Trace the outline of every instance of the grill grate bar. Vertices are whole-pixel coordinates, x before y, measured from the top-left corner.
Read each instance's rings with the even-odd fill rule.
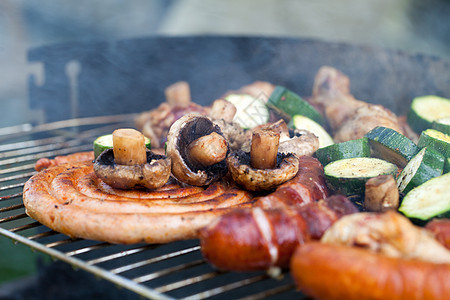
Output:
[[[95,245],[83,248],[82,248],[72,251],[64,253],[68,256],[73,256],[89,252],[91,251],[100,249],[111,246],[111,244],[107,243],[100,243]]]
[[[29,154],[42,152],[46,152],[50,151],[67,147],[71,147],[76,146],[80,144],[80,140],[73,140],[71,141],[63,141],[59,143],[55,143],[46,145],[42,145],[37,147],[28,148],[24,149],[8,151],[6,152],[0,153],[0,158],[6,158],[19,156],[23,156]]]
[[[19,193],[13,194],[6,196],[4,196],[0,197],[0,201],[13,199],[14,198],[20,197],[24,194],[21,192]]]
[[[6,135],[17,134],[17,132],[19,132],[23,134],[27,132],[31,131],[32,127],[33,126],[29,123],[24,123],[26,124],[21,124],[19,125],[1,128],[0,129],[0,137]]]
[[[17,204],[15,205],[14,205],[6,207],[0,208],[0,213],[6,212],[9,211],[18,209],[23,208],[24,208],[24,204]]]
[[[34,161],[41,158],[45,158],[60,155],[64,155],[76,152],[86,151],[92,149],[92,144],[87,144],[89,145],[83,145],[74,147],[66,148],[60,150],[54,151],[42,152],[38,154],[26,155],[20,157],[7,159],[0,161],[0,166],[5,165],[24,162],[29,161]],[[34,163],[33,166],[34,168]]]
[[[162,286],[158,288],[155,288],[155,290],[161,293],[165,293],[168,292],[194,284],[200,282],[210,279],[216,278],[218,276],[224,274],[224,272],[216,271],[215,272],[211,272],[197,276],[178,281],[173,283]]]
[[[44,139],[40,141],[52,141],[48,145],[41,142],[36,145],[32,147],[25,148],[22,144],[31,145],[27,142],[17,143],[13,145],[19,148],[4,152],[0,154],[0,158],[5,158],[9,157],[22,156],[29,154],[43,152],[48,152],[53,150],[62,149],[70,147],[75,147],[79,145],[84,142],[88,142],[90,143],[101,133],[105,132],[105,128],[95,128],[97,129],[88,130],[82,133],[73,133],[69,131],[64,133],[67,136],[73,136],[73,139],[69,140],[66,138],[59,136],[55,138],[49,139]],[[114,128],[118,126],[107,126],[107,128]]]
[[[133,269],[147,265],[172,258],[190,253],[196,251],[197,251],[201,248],[198,246],[194,247],[193,247],[174,252],[164,255],[163,255],[150,259],[127,265],[125,266],[110,270],[113,274],[119,274]]]
[[[46,247],[51,248],[76,242],[81,240],[83,239],[75,238],[66,238],[68,239],[61,240],[54,242],[46,244],[45,245]]]
[[[15,167],[13,167],[6,169],[1,169],[0,171],[0,175],[9,173],[18,172],[31,169],[35,170],[34,169],[35,165],[34,161],[33,163],[19,166]]]
[[[175,266],[161,270],[157,272],[152,273],[142,276],[134,278],[133,281],[137,283],[143,283],[157,278],[166,275],[180,271],[186,269],[200,265],[204,264],[205,262],[202,258],[201,260],[197,260]]]
[[[31,240],[36,240],[42,238],[52,236],[58,234],[58,232],[51,230],[46,232],[36,234],[32,236],[31,236],[27,238]]]
[[[27,179],[37,173],[38,172],[32,171],[34,172],[25,173],[17,175],[1,178],[0,177],[0,182],[4,182],[14,180],[22,179],[26,178]]]
[[[4,186],[0,187],[0,191],[8,190],[11,189],[15,188],[22,187],[26,184],[23,182],[24,183],[19,183],[6,186]]]
[[[38,222],[35,222],[28,224],[17,227],[8,230],[12,232],[17,232],[22,231],[28,229],[35,228],[40,226],[42,225]]]
[[[128,250],[124,251],[114,254],[106,256],[91,260],[86,262],[89,265],[93,265],[109,261],[115,259],[119,258],[133,254],[135,254],[154,247],[155,246],[148,245]]]
[[[294,284],[288,284],[280,286],[258,293],[254,294],[250,296],[242,298],[239,299],[241,300],[254,300],[263,299],[272,296],[295,289],[296,288]]]
[[[18,220],[29,216],[25,213],[22,213],[22,214],[11,216],[0,219],[0,223],[10,222],[11,221]]]
[[[238,288],[254,283],[261,281],[268,278],[268,275],[260,275],[254,277],[248,278],[228,284],[199,293],[188,297],[182,298],[184,300],[189,300],[202,299],[210,297]]]
[[[54,137],[41,139],[29,140],[20,142],[1,145],[0,146],[0,152],[3,151],[7,151],[21,149],[33,147],[42,145],[59,143],[65,140],[65,138],[60,136],[59,136]]]
[[[110,123],[114,123],[129,122],[134,119],[137,114],[121,114],[123,115],[118,115],[95,117],[91,117],[72,119],[37,125],[33,127],[29,124],[24,124],[28,126],[19,126],[4,128],[9,130],[4,130],[0,129],[0,140],[8,139],[12,138],[26,134],[37,133],[51,131],[55,131],[66,128],[74,127],[76,128],[81,126],[94,125],[98,125]]]

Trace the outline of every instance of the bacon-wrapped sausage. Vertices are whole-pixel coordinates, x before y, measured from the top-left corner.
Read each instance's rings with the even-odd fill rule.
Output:
[[[336,195],[320,201],[307,203],[301,207],[267,210],[257,207],[233,211],[219,218],[211,225],[200,230],[199,235],[203,255],[210,263],[221,269],[241,271],[263,270],[272,267],[287,267],[293,252],[297,246],[311,239],[318,239],[337,220],[344,215],[357,212],[356,207],[346,198],[340,195]]]
[[[322,164],[315,158],[308,156],[301,156],[299,159],[299,169],[295,177],[280,186],[272,193],[256,200],[255,205],[263,208],[264,209],[270,209],[304,205],[304,204],[326,198],[329,193],[325,182]]]

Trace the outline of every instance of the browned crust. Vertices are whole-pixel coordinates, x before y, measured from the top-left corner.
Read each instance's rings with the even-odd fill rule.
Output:
[[[298,247],[291,261],[291,271],[298,288],[303,292],[317,299],[393,299],[407,299],[411,300],[426,299],[431,300],[436,299],[447,299],[450,294],[450,286],[448,282],[450,275],[450,264],[438,264],[417,260],[393,258],[373,253],[360,248],[312,242]]]
[[[450,219],[434,219],[428,223],[425,227],[425,228],[433,234],[438,241],[448,249],[450,250]]]
[[[244,205],[250,201],[251,196],[248,192],[220,183],[205,189],[188,187],[184,188],[178,185],[169,184],[169,190],[165,187],[154,191],[137,190],[133,191],[123,191],[105,187],[95,176],[92,170],[92,163],[83,162],[58,165],[47,169],[35,175],[26,183],[24,188],[23,199],[27,214],[41,223],[54,230],[74,237],[126,244],[143,242],[148,243],[164,243],[182,239],[197,238],[197,230],[211,222],[214,218],[228,211],[230,207]]]
[[[87,152],[79,152],[67,155],[61,156],[57,156],[53,159],[46,158],[42,158],[37,161],[35,165],[35,170],[37,171],[41,171],[47,168],[59,165],[66,163],[75,162],[92,162],[94,159],[94,153],[93,151],[89,151]]]

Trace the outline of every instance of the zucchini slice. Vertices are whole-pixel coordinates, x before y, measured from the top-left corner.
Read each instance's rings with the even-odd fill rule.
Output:
[[[424,130],[432,127],[432,122],[439,119],[450,116],[450,99],[440,97],[433,95],[428,95],[415,98],[411,104],[410,110],[407,115],[407,122],[415,132],[420,133]]]
[[[94,155],[95,159],[104,151],[113,147],[113,139],[112,134],[108,134],[99,137],[94,140],[93,145]],[[149,138],[145,137],[145,146],[149,149],[151,149],[151,141]]]
[[[445,117],[447,118],[443,118],[433,121],[432,126],[432,128],[442,132],[448,135],[450,135],[450,117]]]
[[[443,172],[445,174],[450,172],[450,157],[447,157],[445,160]]]
[[[270,97],[268,102],[268,106],[276,111],[284,118],[289,121],[293,116],[298,115],[302,115],[307,117],[313,120],[321,125],[325,125],[325,120],[320,112],[307,102],[295,93],[281,86],[276,86]]]
[[[316,157],[322,164],[324,166],[334,161],[342,159],[360,157],[370,157],[371,152],[369,144],[368,139],[364,137],[364,138],[333,144],[316,150],[315,155]]]
[[[364,194],[365,184],[368,179],[381,175],[391,175],[396,176],[398,169],[396,165],[381,159],[368,157],[358,157],[356,158],[350,158],[338,160],[330,163],[324,167],[325,178],[328,187],[334,192],[348,196],[351,195],[360,195]]]
[[[247,129],[251,129],[260,125],[266,124],[269,120],[269,111],[267,106],[261,99],[255,98],[249,95],[245,94],[231,94],[227,96],[226,95],[225,99],[235,105],[237,110],[235,115],[233,121],[239,124],[242,128]]]
[[[365,135],[368,139],[372,152],[372,156],[386,160],[395,164],[401,168],[405,167],[408,162],[413,156],[419,152],[419,147],[411,140],[402,134],[390,128],[378,126]]]
[[[325,147],[330,145],[334,143],[333,139],[332,138],[324,128],[319,124],[313,120],[309,118],[302,115],[295,115],[291,120],[292,127],[296,128],[297,129],[303,129],[307,130],[311,132],[317,136],[319,140],[319,148]]]
[[[416,187],[435,177],[442,175],[444,166],[444,157],[439,153],[427,148],[423,148],[412,158],[402,171],[399,176],[397,180],[397,185],[401,193],[407,194],[411,190]]]
[[[405,216],[426,221],[434,217],[442,215],[448,215],[450,210],[450,173],[434,178],[413,189],[405,196],[399,209]]]
[[[450,136],[437,130],[433,129],[427,129],[421,133],[419,138],[418,145],[421,148],[426,147],[440,153],[445,157],[450,157]]]

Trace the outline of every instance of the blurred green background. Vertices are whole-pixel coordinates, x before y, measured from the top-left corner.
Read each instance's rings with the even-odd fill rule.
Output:
[[[50,258],[46,255],[35,252],[29,247],[11,240],[9,238],[1,237],[0,240],[0,284],[7,281],[24,277],[37,271],[37,261],[39,258],[43,262],[49,262]]]

